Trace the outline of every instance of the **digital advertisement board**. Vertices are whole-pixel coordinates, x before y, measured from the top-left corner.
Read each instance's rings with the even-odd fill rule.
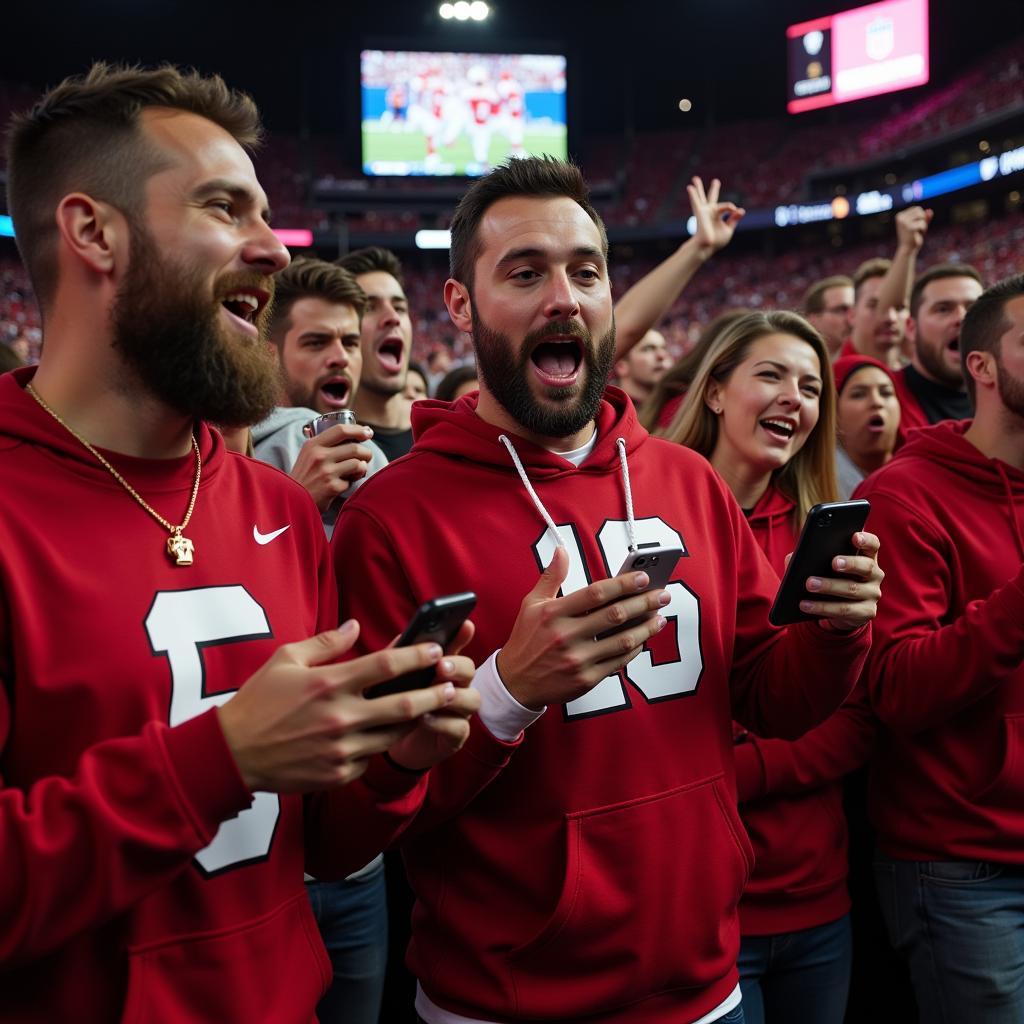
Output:
[[[929,81],[928,22],[928,0],[885,0],[876,3],[790,26],[787,31],[789,81],[788,112],[796,113],[921,85]]]
[[[566,57],[556,55],[454,53],[366,50],[361,53],[362,135],[362,167],[367,175],[478,176],[510,156],[550,154],[564,159],[567,155]]]

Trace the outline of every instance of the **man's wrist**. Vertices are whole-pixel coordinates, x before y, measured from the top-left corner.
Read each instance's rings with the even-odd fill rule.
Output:
[[[500,651],[493,654],[478,668],[471,685],[481,695],[481,706],[478,717],[487,730],[497,739],[507,743],[515,741],[522,732],[540,718],[546,709],[535,710],[525,706],[509,691],[500,675],[497,662]]]
[[[681,245],[678,251],[686,260],[699,264],[706,262],[717,251],[711,243],[707,243],[701,242],[695,235]]]

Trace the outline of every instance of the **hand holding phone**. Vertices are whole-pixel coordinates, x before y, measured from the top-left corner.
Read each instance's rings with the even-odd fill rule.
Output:
[[[437,643],[442,649],[447,649],[454,640],[460,628],[475,606],[477,598],[474,592],[464,592],[436,598],[422,604],[413,615],[404,631],[394,645],[398,647],[427,642]],[[390,694],[428,687],[434,682],[435,667],[428,667],[378,684],[364,691],[364,696],[370,699]]]
[[[679,559],[683,553],[679,547],[669,547],[653,546],[629,552],[618,572],[617,577],[632,572],[643,571],[648,575],[650,582],[641,592],[664,589]],[[607,630],[597,635],[597,639],[603,639],[623,629],[629,629],[641,623],[644,618],[633,618],[614,630]]]
[[[819,618],[800,609],[800,603],[814,596],[807,590],[807,579],[812,576],[824,579],[836,578],[832,563],[837,556],[857,555],[852,536],[863,529],[871,506],[863,499],[843,502],[824,503],[813,506],[809,512],[769,615],[769,621],[777,626]]]

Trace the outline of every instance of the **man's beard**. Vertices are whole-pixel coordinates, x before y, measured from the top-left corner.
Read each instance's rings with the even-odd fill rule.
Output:
[[[221,322],[222,298],[241,288],[256,287],[273,294],[273,279],[254,272],[226,274],[217,281],[217,296],[205,296],[206,284],[201,274],[161,255],[152,237],[145,228],[137,224],[132,229],[130,263],[112,308],[113,344],[129,368],[153,396],[180,413],[226,427],[248,426],[264,419],[276,405],[282,383],[276,354],[266,340],[270,311],[269,301],[256,319],[258,339],[230,330]]]
[[[551,323],[525,337],[517,355],[510,337],[491,329],[480,319],[474,306],[472,314],[474,344],[480,378],[490,393],[514,420],[531,433],[546,438],[565,438],[576,434],[595,418],[614,361],[615,321],[595,347],[589,330],[574,321]],[[531,390],[532,362],[530,355],[536,344],[548,337],[572,335],[580,339],[581,347],[581,372],[585,371],[584,381],[567,387],[544,386],[545,395],[553,404],[539,403]]]
[[[922,339],[918,338],[915,345],[918,359],[925,371],[936,381],[943,385],[952,389],[963,390],[965,386],[963,375],[959,370],[953,371],[946,362],[943,355],[943,348],[938,348],[928,343],[920,344]]]
[[[1018,417],[1024,418],[1024,383],[1010,374],[1004,367],[1000,353],[997,350],[995,363],[996,367],[998,391],[1003,404],[1009,411]]]

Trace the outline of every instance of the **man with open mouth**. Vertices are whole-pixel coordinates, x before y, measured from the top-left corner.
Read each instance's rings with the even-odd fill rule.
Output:
[[[739,937],[736,907],[753,858],[736,806],[730,714],[772,735],[795,736],[832,712],[851,689],[865,658],[881,578],[873,534],[856,534],[860,552],[827,579],[814,578],[803,609],[818,619],[775,631],[766,618],[779,583],[731,494],[706,460],[692,451],[646,434],[627,395],[606,383],[616,347],[607,237],[578,168],[552,158],[513,159],[470,186],[455,211],[445,304],[456,328],[473,335],[481,388],[455,402],[414,404],[415,447],[345,503],[331,544],[336,573],[360,581],[340,594],[343,609],[360,609],[367,644],[394,636],[415,607],[433,596],[471,589],[478,595],[477,630],[467,649],[481,666],[472,684],[482,701],[479,723],[462,754],[431,773],[426,804],[402,838],[404,859],[417,900],[407,961],[418,981],[416,1011],[429,1024],[552,1020],[592,1024],[743,1021],[736,965]],[[664,588],[650,586],[654,562],[655,548],[683,550]]]
[[[289,473],[309,491],[320,511],[329,538],[343,498],[352,493],[365,479],[388,463],[386,457],[372,440],[373,430],[360,423],[338,423],[309,438],[304,428],[319,415],[350,409],[360,383],[361,364],[360,323],[366,307],[366,297],[349,272],[318,259],[297,259],[276,278],[275,302],[268,333],[280,364],[282,381],[280,403],[269,416],[251,429],[255,456]]]
[[[353,405],[360,422],[372,428],[376,442],[390,461],[408,453],[413,441],[409,405],[403,398],[412,344],[412,325],[408,300],[404,290],[401,265],[394,253],[379,247],[369,247],[351,252],[335,262],[351,273],[367,296],[367,307],[361,325],[362,363],[361,387]]]
[[[911,295],[907,334],[912,346],[911,363],[895,373],[894,378],[902,412],[897,444],[902,444],[911,429],[949,419],[964,420],[973,414],[961,365],[960,348],[960,329],[967,311],[983,291],[982,277],[974,267],[964,264],[940,264],[926,270],[915,281]]]

